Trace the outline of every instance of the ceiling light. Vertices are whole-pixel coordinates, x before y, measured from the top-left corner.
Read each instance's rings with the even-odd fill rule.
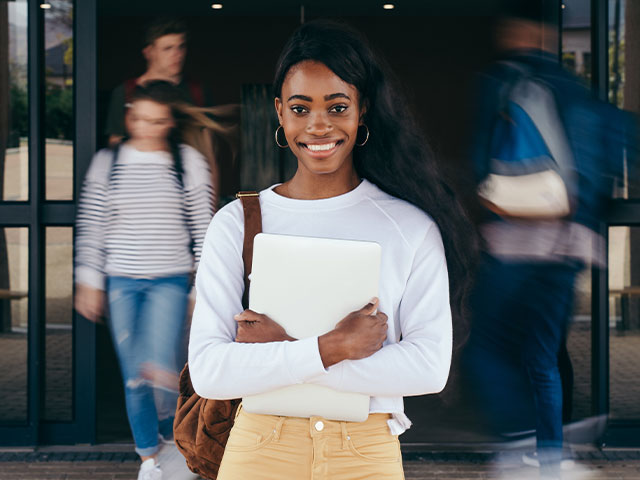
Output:
[[[42,3],[41,5],[40,3],[40,8],[45,9],[51,9],[51,4],[49,3]]]
[[[387,10],[391,10],[395,8],[395,5],[393,4],[388,3],[383,5],[383,9]]]
[[[213,9],[218,10],[223,8],[223,5],[219,3],[215,3],[211,5],[212,10]]]
[[[565,6],[567,5],[563,4],[561,5],[562,9],[565,9],[567,7]]]

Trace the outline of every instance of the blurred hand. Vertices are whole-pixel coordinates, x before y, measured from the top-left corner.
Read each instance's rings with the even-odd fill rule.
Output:
[[[105,294],[103,290],[98,289],[82,284],[76,284],[74,304],[76,311],[86,319],[95,323],[103,323],[102,317],[104,309]]]
[[[295,341],[296,339],[288,335],[283,327],[265,315],[260,314],[248,309],[234,316],[238,325],[236,337],[235,341],[239,343],[264,343],[282,341]]]
[[[194,311],[195,305],[195,300],[196,302],[195,296],[190,295],[188,299],[188,301],[186,313],[186,317],[190,323]]]
[[[387,337],[387,315],[381,312],[376,312],[379,302],[376,298],[359,310],[352,312],[339,322],[333,330],[319,338],[320,352],[325,368],[346,359],[354,360],[368,357],[382,348],[384,341]]]

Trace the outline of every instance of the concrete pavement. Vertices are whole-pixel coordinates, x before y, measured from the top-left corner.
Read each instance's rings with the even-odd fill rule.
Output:
[[[95,480],[136,479],[139,462],[132,451],[99,451],[100,446],[79,450],[75,447],[58,447],[33,451],[0,450],[0,480]],[[476,480],[481,479],[524,480],[540,478],[537,468],[524,466],[521,461],[521,450],[496,453],[446,452],[406,453],[404,463],[406,480]],[[576,452],[576,465],[572,470],[563,473],[563,480],[640,480],[640,450],[606,450],[589,449]],[[174,447],[165,447],[161,461],[164,466],[166,480],[189,480],[197,478],[179,466],[181,459]]]

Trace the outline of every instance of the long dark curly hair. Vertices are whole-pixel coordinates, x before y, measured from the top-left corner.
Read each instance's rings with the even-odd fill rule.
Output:
[[[430,215],[439,227],[445,248],[450,282],[450,297],[458,346],[466,334],[464,309],[465,299],[478,250],[478,242],[474,227],[453,191],[446,183],[436,158],[407,103],[397,81],[381,57],[377,56],[362,36],[344,24],[326,20],[317,20],[305,24],[297,29],[284,48],[278,61],[274,84],[275,96],[281,97],[282,87],[289,70],[298,63],[308,60],[321,62],[343,80],[357,88],[362,104],[367,106],[364,122],[370,130],[370,138],[364,147],[354,148],[354,163],[357,173],[391,195],[409,202]]]

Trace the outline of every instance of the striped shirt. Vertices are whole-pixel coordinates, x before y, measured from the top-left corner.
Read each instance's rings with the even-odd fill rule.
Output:
[[[94,156],[84,182],[76,223],[76,249],[75,268],[76,282],[104,290],[105,276],[121,276],[133,278],[153,278],[188,273],[195,269],[200,257],[204,236],[213,214],[213,191],[210,173],[205,158],[190,146],[180,145],[183,171],[180,182],[171,153],[162,151],[142,152],[124,143],[120,148],[116,164],[112,166],[113,152],[108,149],[101,150]]]

